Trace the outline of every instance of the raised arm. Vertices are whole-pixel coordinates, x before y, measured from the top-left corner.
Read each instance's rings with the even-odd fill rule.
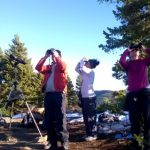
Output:
[[[79,61],[75,68],[75,71],[80,74],[82,71],[83,67],[85,63],[85,59],[84,58],[80,60],[80,63]]]
[[[123,69],[127,69],[128,67],[128,63],[126,59],[127,59],[127,56],[129,56],[129,51],[130,50],[126,49],[121,56],[119,62],[121,66]]]
[[[59,55],[57,51],[53,51],[52,58],[56,63],[57,68],[56,66],[57,71],[59,71],[64,72],[66,69],[66,64],[62,59],[60,55]]]
[[[150,48],[147,48],[143,49],[145,48],[141,49],[147,54],[147,56],[144,61],[146,61],[144,62],[148,65],[150,65]]]
[[[50,55],[47,53],[45,53],[45,56],[40,59],[35,68],[35,69],[41,73],[43,73],[44,75],[45,71],[47,71],[48,67],[49,66],[44,66],[44,64],[46,60]]]

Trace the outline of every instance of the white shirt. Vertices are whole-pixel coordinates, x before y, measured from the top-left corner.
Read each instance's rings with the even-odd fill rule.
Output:
[[[83,98],[93,97],[96,96],[94,90],[93,86],[95,75],[94,71],[92,69],[88,68],[85,66],[84,67],[84,63],[85,65],[84,60],[81,60],[77,65],[75,69],[77,73],[78,72],[81,76],[82,78],[81,93]]]
[[[56,66],[53,62],[52,66],[51,73],[50,77],[49,77],[47,82],[45,91],[48,92],[50,92],[55,91],[54,84],[54,76],[55,66]]]

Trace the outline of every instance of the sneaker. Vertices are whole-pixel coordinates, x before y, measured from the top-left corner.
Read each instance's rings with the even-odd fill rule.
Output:
[[[84,140],[89,136],[85,135],[82,137],[80,138],[83,140]]]
[[[56,146],[50,145],[52,146],[48,149],[51,150],[58,150],[58,147]]]
[[[134,139],[133,138],[131,145],[132,148],[136,150],[141,150],[142,148],[143,147],[139,146],[138,142]]]
[[[69,148],[69,144],[70,143],[67,142],[63,143],[63,147],[62,145],[63,149],[64,150],[68,150]]]
[[[95,136],[89,136],[84,139],[87,141],[94,141],[98,138]]]
[[[48,142],[44,145],[44,149],[47,150],[49,150],[51,146],[52,145]]]

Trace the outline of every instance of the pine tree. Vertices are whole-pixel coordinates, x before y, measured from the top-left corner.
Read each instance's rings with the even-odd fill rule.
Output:
[[[111,3],[116,4],[116,10],[112,10],[115,17],[119,22],[120,20],[120,26],[112,28],[108,27],[107,26],[107,31],[102,31],[105,36],[106,40],[106,44],[100,44],[99,47],[106,52],[110,52],[116,50],[120,48],[126,48],[132,43],[137,43],[142,42],[144,46],[149,47],[150,47],[150,1],[146,0],[135,0],[137,1],[129,0],[97,0],[100,2],[107,2]],[[123,72],[119,67],[117,62],[112,69],[113,73],[113,77],[117,78],[118,79],[123,79],[123,80],[126,85],[127,81],[127,77],[126,72]],[[149,75],[150,77],[150,73],[149,71]]]
[[[6,65],[5,68],[5,72],[4,77],[6,80],[6,84],[3,85],[3,90],[2,94],[3,96],[1,100],[4,104],[6,101],[12,86],[15,80],[15,76],[16,77],[17,83],[17,89],[21,89],[25,97],[25,98],[30,104],[39,105],[39,104],[43,99],[43,98],[40,91],[40,85],[42,77],[38,74],[35,73],[31,64],[31,59],[29,59],[27,54],[27,50],[24,45],[25,44],[21,42],[18,35],[15,35],[14,39],[13,39],[9,49],[8,48],[5,52],[4,60]],[[22,107],[26,107],[23,104],[25,103],[20,99],[15,102],[15,105],[18,110]],[[25,64],[23,63],[21,62],[25,62]]]
[[[79,92],[81,87],[82,81],[82,77],[79,75],[78,74],[76,81],[76,91]]]
[[[3,80],[3,76],[4,64],[5,66],[3,59],[4,55],[3,57],[3,52],[1,48],[0,49],[0,85],[1,85],[4,79]]]
[[[127,72],[122,69],[118,61],[117,61],[112,68],[113,73],[112,76],[117,79],[119,80],[123,80],[123,81],[125,84],[126,86],[128,81],[127,74]]]
[[[4,81],[4,71],[5,69],[4,68],[5,64],[3,58],[4,57],[2,49],[0,47],[0,101],[2,98],[2,94],[3,88],[2,90],[2,85]],[[0,107],[2,107],[2,103],[0,103]]]
[[[142,42],[145,46],[149,47],[150,45],[150,1],[146,0],[135,0],[137,1],[129,0],[99,0],[97,1],[104,2],[109,2],[115,4],[116,4],[116,10],[113,10],[113,13],[118,21],[120,21],[120,26],[112,28],[108,27],[107,26],[107,31],[103,31],[103,33],[105,36],[106,40],[106,44],[100,44],[99,47],[103,49],[105,52],[109,52],[118,48],[127,47],[131,44],[129,43],[135,43]]]
[[[74,88],[73,84],[69,76],[67,76],[68,80],[67,89],[67,95],[68,105],[72,107],[72,106],[77,105],[77,96],[75,91]]]

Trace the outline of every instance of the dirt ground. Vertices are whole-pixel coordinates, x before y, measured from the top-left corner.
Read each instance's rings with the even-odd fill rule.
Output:
[[[38,138],[41,136],[40,135],[36,128],[31,129],[18,127],[18,122],[13,122],[11,128],[3,127],[5,126],[0,126],[0,150],[42,150],[44,149],[43,144],[44,146],[44,140],[41,142],[37,139],[45,139],[43,138]],[[84,125],[80,123],[76,124],[72,124],[68,125],[68,126],[70,137],[69,149],[72,150],[133,150],[133,148],[131,146],[131,142],[126,140],[115,140],[113,135],[106,136],[100,135],[98,139],[95,141],[90,142],[84,141],[83,141],[81,137],[84,136]],[[42,133],[43,137],[44,137],[45,134],[43,130]]]

